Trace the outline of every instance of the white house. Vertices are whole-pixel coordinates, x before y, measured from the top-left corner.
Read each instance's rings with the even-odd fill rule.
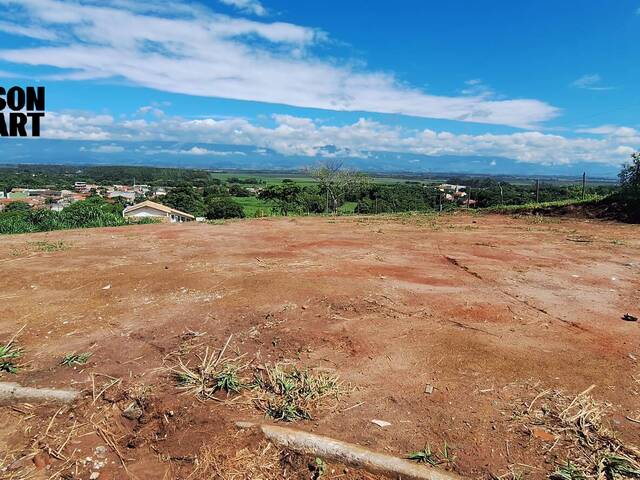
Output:
[[[124,209],[123,214],[124,217],[140,218],[149,217],[159,218],[172,223],[180,223],[195,220],[194,216],[189,214],[158,203],[147,200]]]

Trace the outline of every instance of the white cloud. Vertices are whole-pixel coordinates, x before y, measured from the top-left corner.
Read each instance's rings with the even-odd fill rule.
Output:
[[[96,147],[89,149],[91,152],[98,153],[112,154],[113,153],[120,153],[125,151],[125,148],[121,146],[117,145],[101,145]]]
[[[266,9],[259,1],[255,0],[218,0],[222,3],[237,8],[240,12],[250,13],[259,16],[264,16],[268,13]]]
[[[0,71],[0,77],[9,78],[22,78],[23,76],[19,74],[12,72],[1,70]]]
[[[148,105],[139,108],[136,113],[140,115],[145,115],[149,114],[153,115],[157,117],[161,117],[165,115],[165,113],[163,110],[152,105]]]
[[[105,127],[114,125],[114,118],[108,115],[78,114],[59,114],[55,112],[48,112],[42,122],[43,135],[50,139],[69,140],[109,140],[112,134]]]
[[[640,131],[634,128],[622,126],[610,125],[602,125],[594,128],[585,128],[577,130],[578,133],[585,133],[605,136],[611,140],[611,141],[620,143],[623,142],[627,144],[636,146],[640,145]]]
[[[608,124],[595,127],[578,129],[577,131],[581,133],[586,133],[597,134],[621,137],[636,137],[640,136],[640,132],[636,129],[629,127],[619,126]]]
[[[610,90],[614,87],[605,86],[601,85],[602,79],[599,74],[586,74],[574,81],[571,85],[578,88],[596,91]]]
[[[19,36],[29,37],[30,38],[44,40],[55,40],[57,37],[54,32],[35,26],[25,27],[7,22],[3,21],[0,21],[0,32],[3,32]]]
[[[93,3],[64,0],[0,0],[0,5],[10,6],[15,24],[27,29],[38,27],[56,32],[60,39],[32,48],[0,48],[0,59],[20,65],[57,67],[60,72],[47,78],[80,80],[114,78],[125,79],[133,84],[170,92],[342,111],[367,111],[529,128],[557,116],[558,109],[542,101],[531,99],[498,100],[487,95],[437,96],[404,84],[393,75],[354,67],[354,61],[323,60],[312,53],[313,48],[327,38],[325,33],[317,29],[281,22],[261,22],[217,14],[209,10],[180,3],[172,3],[177,16],[170,17],[165,7],[158,3],[111,0]]]
[[[213,150],[201,147],[195,146],[190,149],[176,150],[163,149],[161,150],[151,150],[145,153],[152,154],[160,153],[173,154],[187,155],[204,156],[208,155],[213,156],[245,156],[247,153],[240,151],[227,151]]]
[[[495,95],[495,92],[489,87],[485,85],[481,79],[472,79],[465,82],[466,87],[461,91],[462,94],[481,98],[489,98]]]
[[[285,115],[273,115],[273,126],[259,125],[243,118],[216,119],[212,118],[190,119],[168,115],[151,119],[125,119],[118,121],[104,115],[92,117],[86,114],[79,116],[51,113],[43,121],[42,137],[60,139],[126,141],[163,141],[200,144],[191,148],[168,150],[149,148],[145,154],[166,153],[188,155],[243,155],[240,151],[221,151],[201,145],[225,144],[255,147],[258,155],[268,149],[284,155],[295,155],[313,157],[333,157],[337,156],[366,157],[376,152],[384,152],[429,155],[454,155],[504,157],[521,162],[548,165],[564,165],[581,162],[617,165],[627,161],[629,153],[640,148],[640,134],[633,128],[605,126],[589,129],[597,138],[581,136],[571,137],[528,131],[509,134],[456,134],[445,131],[406,129],[363,118],[351,124],[340,126],[328,125],[312,119]]]

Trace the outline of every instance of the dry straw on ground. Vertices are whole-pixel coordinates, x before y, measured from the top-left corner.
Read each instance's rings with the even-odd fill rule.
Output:
[[[291,421],[311,419],[317,409],[336,409],[341,396],[349,391],[349,387],[343,384],[337,375],[322,372],[317,373],[307,369],[301,369],[291,363],[253,365],[251,361],[246,361],[246,354],[229,357],[225,355],[232,337],[229,337],[223,348],[218,351],[206,347],[189,360],[179,351],[174,355],[176,365],[165,368],[178,384],[178,388],[203,400],[211,399],[239,404],[251,404],[274,420]]]
[[[277,478],[282,479],[287,478],[286,473],[281,464],[282,452],[270,443],[262,442],[254,449],[244,448],[232,455],[216,446],[204,445],[200,450],[196,459],[196,467],[187,479],[211,478],[223,480],[269,480]]]
[[[608,404],[596,401],[590,394],[596,386],[592,386],[574,397],[557,390],[546,390],[535,396],[529,404],[516,411],[515,419],[531,431],[536,427],[543,428],[555,437],[555,443],[546,451],[547,455],[554,449],[566,452],[566,462],[556,465],[556,469],[549,477],[558,480],[573,480],[588,479],[609,480],[640,477],[640,450],[634,445],[624,442],[608,424],[606,420],[606,414],[612,408]]]

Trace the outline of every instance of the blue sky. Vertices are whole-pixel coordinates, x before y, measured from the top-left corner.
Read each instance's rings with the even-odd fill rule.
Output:
[[[367,160],[368,168],[375,168],[376,159],[398,153],[397,170],[436,170],[440,156],[469,157],[468,170],[481,158],[499,174],[517,164],[519,171],[553,172],[590,169],[614,174],[632,151],[640,148],[640,67],[637,34],[640,29],[640,0],[486,1],[347,1],[299,2],[280,0],[211,0],[203,2],[0,0],[0,86],[40,84],[47,87],[47,115],[43,122],[43,137],[63,143],[74,157],[118,163],[162,157],[177,164],[198,157],[200,165],[220,166],[227,157],[263,156],[271,166],[274,158],[292,157],[309,164],[329,156]],[[0,150],[7,160],[52,160],[38,139],[7,146],[16,140],[1,139]]]

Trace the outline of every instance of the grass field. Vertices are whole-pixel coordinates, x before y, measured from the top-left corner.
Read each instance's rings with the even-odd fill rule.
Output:
[[[272,214],[272,208],[269,203],[252,196],[250,197],[232,197],[234,201],[240,204],[243,208],[246,217],[253,217],[268,216]]]
[[[521,205],[509,205],[489,207],[481,210],[491,213],[525,213],[542,208],[555,207],[560,207],[593,203],[603,199],[605,197],[598,195],[591,195],[583,199],[571,199],[547,202],[536,203],[534,202]]]
[[[255,197],[232,197],[234,201],[240,204],[243,208],[246,217],[250,218],[275,215],[272,211],[272,205],[268,202],[262,200]],[[342,214],[353,214],[357,202],[346,202],[340,207],[339,212]]]
[[[521,205],[510,205],[490,207],[477,210],[489,213],[496,213],[511,214],[524,213],[543,208],[585,204],[594,202],[602,199],[602,196],[592,195],[584,199],[572,199],[548,202],[534,203],[529,203]],[[268,202],[262,200],[255,197],[231,197],[242,206],[247,218],[266,216],[278,215],[278,213],[272,211],[272,205]],[[355,202],[345,202],[339,209],[339,214],[353,214],[357,203]]]
[[[303,173],[267,173],[261,172],[253,174],[249,172],[237,173],[231,173],[215,172],[211,176],[226,181],[230,178],[238,178],[243,180],[250,179],[256,179],[266,182],[267,185],[275,185],[280,184],[285,180],[290,180],[299,185],[304,186],[318,184],[313,178]],[[424,178],[418,176],[409,178],[398,177],[370,176],[371,181],[375,183],[385,184],[402,183],[409,181],[420,181],[429,184],[429,183],[438,184],[446,181],[446,178],[436,179],[424,177]]]

